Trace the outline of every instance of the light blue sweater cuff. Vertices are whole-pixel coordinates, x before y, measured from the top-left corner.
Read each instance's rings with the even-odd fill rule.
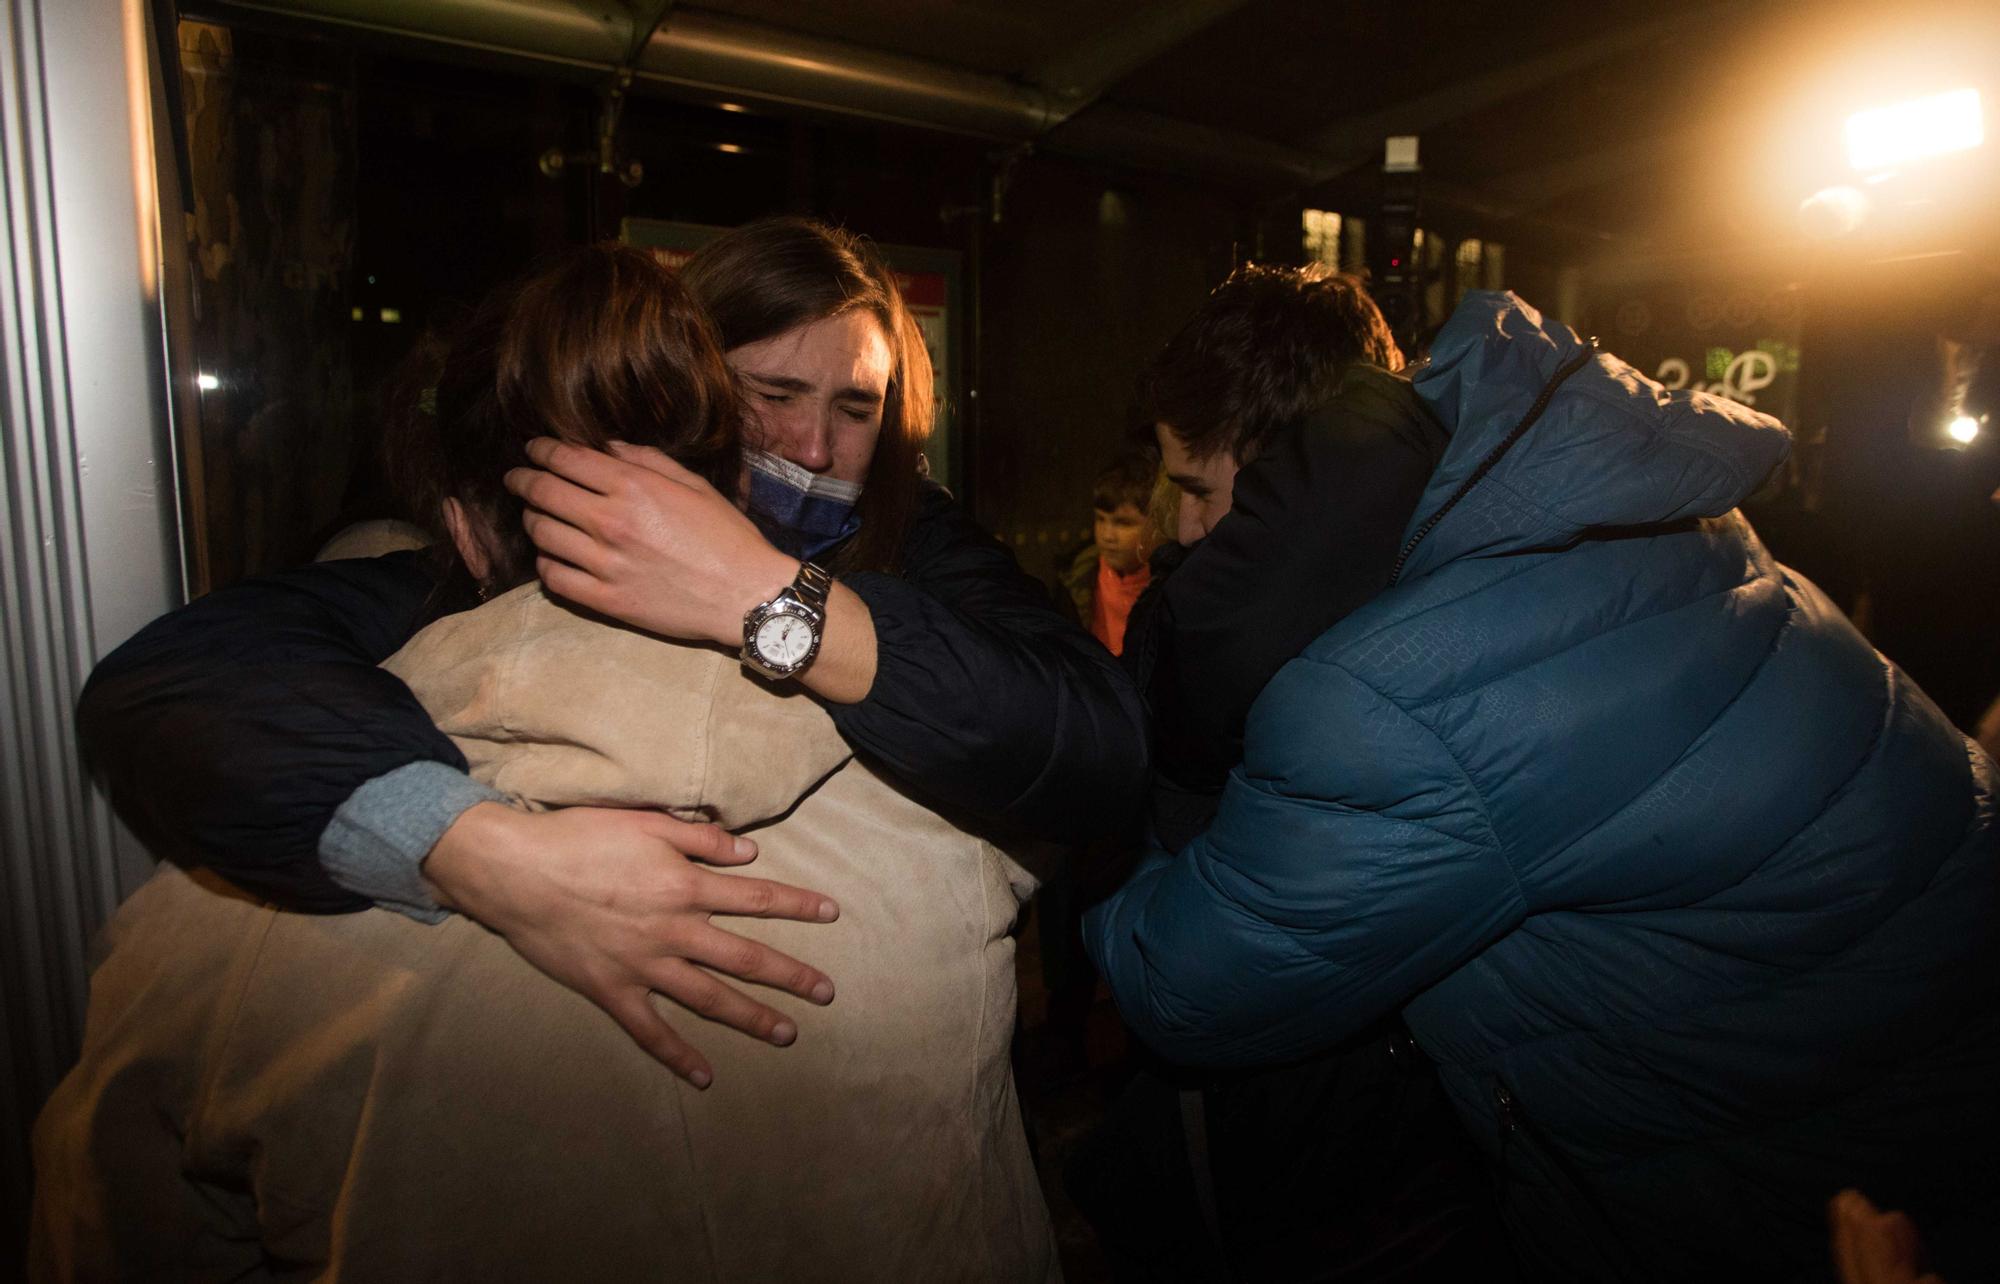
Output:
[[[319,853],[323,867],[335,883],[384,907],[428,923],[440,922],[449,915],[427,892],[421,877],[421,864],[440,838],[465,810],[482,801],[507,801],[506,795],[478,782],[457,769],[432,761],[418,761],[399,767],[362,785],[343,803],[320,836]]]

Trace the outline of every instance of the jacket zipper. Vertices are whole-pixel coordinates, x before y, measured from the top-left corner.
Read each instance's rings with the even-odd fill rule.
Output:
[[[1402,548],[1392,568],[1389,584],[1393,586],[1399,580],[1407,561],[1417,546],[1443,519],[1491,470],[1543,414],[1556,391],[1566,380],[1591,361],[1598,349],[1598,339],[1593,336],[1587,342],[1585,350],[1561,367],[1545,386],[1522,419],[1480,463],[1466,480],[1419,528]]]
[[[1580,1203],[1594,1216],[1607,1240],[1622,1254],[1627,1270],[1639,1259],[1594,1190],[1561,1152],[1541,1136],[1504,1082],[1495,1078],[1493,1095],[1499,1123],[1501,1198],[1504,1205],[1513,1170],[1508,1162],[1508,1148],[1517,1136],[1544,1160],[1560,1181],[1569,1186]]]

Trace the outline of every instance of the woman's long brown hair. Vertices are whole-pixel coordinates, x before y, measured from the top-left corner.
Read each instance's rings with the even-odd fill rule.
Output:
[[[879,320],[891,350],[892,368],[876,450],[857,505],[861,529],[831,560],[835,571],[896,571],[918,492],[922,446],[931,431],[934,411],[933,372],[921,332],[904,302],[892,271],[868,242],[844,230],[813,220],[788,216],[757,221],[727,233],[697,251],[681,271],[682,280],[707,311],[725,350],[764,340],[794,328],[863,308]]]
[[[536,552],[522,525],[522,504],[502,483],[507,470],[530,464],[524,446],[540,435],[602,450],[615,438],[656,448],[731,494],[741,469],[741,410],[736,384],[710,322],[682,282],[643,250],[605,243],[566,252],[529,276],[491,293],[447,340],[433,341],[406,364],[387,441],[387,465],[408,513],[429,529],[448,584],[440,600],[460,599],[474,588],[443,523],[444,500],[456,498],[487,545],[491,565],[481,588],[503,591],[534,578]]]

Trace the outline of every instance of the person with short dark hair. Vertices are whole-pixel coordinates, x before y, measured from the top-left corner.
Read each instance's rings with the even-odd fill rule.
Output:
[[[1062,576],[1062,583],[1082,623],[1112,655],[1122,654],[1129,613],[1152,579],[1148,560],[1156,542],[1149,507],[1159,468],[1154,460],[1134,451],[1116,459],[1099,473],[1093,484],[1093,540],[1077,552]]]
[[[1509,1232],[1529,1279],[1559,1281],[1825,1278],[1825,1201],[1848,1186],[1909,1212],[1946,1278],[2000,1278],[2000,1116],[1991,1076],[2000,1059],[2000,844],[1995,767],[1806,580],[1771,559],[1737,509],[1784,457],[1790,439],[1776,420],[1717,397],[1666,390],[1509,294],[1468,294],[1413,381],[1349,365],[1329,408],[1364,390],[1380,439],[1407,443],[1359,472],[1316,473],[1294,427],[1265,437],[1159,417],[1169,473],[1209,487],[1185,501],[1206,538],[1182,571],[1269,530],[1288,600],[1210,583],[1217,619],[1164,588],[1186,724],[1241,734],[1205,765],[1228,776],[1194,831],[1160,849],[1086,921],[1086,939],[1134,1033],[1165,1058],[1222,1073],[1304,1059],[1400,1015],[1496,1180]],[[1350,539],[1320,543],[1331,489],[1384,504]],[[1222,699],[1203,684],[1233,645],[1249,662]],[[1274,470],[1295,478],[1290,504],[1269,490]],[[1250,461],[1226,446],[1260,441]]]
[[[1151,361],[1139,377],[1139,400],[1147,421],[1175,424],[1175,436],[1191,458],[1204,459],[1226,455],[1246,464],[1258,456],[1274,435],[1330,403],[1347,368],[1359,364],[1397,373],[1405,362],[1385,319],[1359,278],[1314,263],[1303,267],[1250,263],[1234,271]]]
[[[1358,282],[1322,268],[1249,265],[1232,274],[1140,374],[1140,400],[1166,458],[1166,476],[1180,489],[1177,528],[1184,550],[1134,616],[1125,657],[1156,715],[1151,838],[1173,851],[1209,827],[1226,777],[1242,762],[1244,717],[1269,678],[1311,640],[1386,584],[1401,534],[1443,448],[1444,435],[1411,394],[1386,323]],[[1156,1062],[1136,1076],[1068,1166],[1068,1187],[1121,1267],[1137,1278],[1297,1280],[1505,1280],[1505,1253],[1481,1173],[1432,1069],[1391,1014],[1288,1064],[1217,1072]]]
[[[1244,717],[1269,678],[1313,638],[1384,587],[1404,527],[1443,450],[1444,434],[1414,403],[1390,329],[1358,279],[1325,268],[1249,264],[1232,273],[1140,373],[1138,398],[1142,421],[1154,426],[1166,476],[1180,491],[1175,534],[1182,545],[1200,549],[1161,586],[1157,609],[1128,666],[1148,690],[1158,751],[1152,820],[1163,842],[1175,847],[1204,827],[1228,771],[1241,760]],[[1240,504],[1252,519],[1220,524]]]

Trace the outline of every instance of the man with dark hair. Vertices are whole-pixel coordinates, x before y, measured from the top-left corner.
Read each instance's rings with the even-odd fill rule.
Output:
[[[1404,363],[1379,312],[1357,281],[1322,269],[1250,265],[1231,275],[1140,376],[1140,402],[1180,496],[1177,537],[1187,551],[1133,616],[1125,658],[1155,711],[1156,741],[1150,825],[1153,839],[1173,851],[1209,827],[1227,774],[1242,761],[1244,716],[1270,676],[1332,624],[1386,585],[1403,530],[1445,444],[1445,434],[1395,373]],[[1137,1076],[1069,1166],[1069,1188],[1124,1273],[1142,1279],[1317,1279],[1418,1281],[1506,1280],[1505,1252],[1477,1164],[1432,1072],[1392,1014],[1283,1067],[1215,1074],[1153,1064]]]
[[[1325,406],[1292,426],[1175,421],[1228,399],[1155,400],[1168,473],[1192,483],[1181,526],[1202,543],[1165,585],[1145,636],[1163,737],[1158,761],[1192,783],[1160,849],[1086,921],[1086,939],[1135,1035],[1162,1057],[1216,1071],[1302,1063],[1400,1017],[1493,1173],[1522,1269],[1535,1281],[1824,1279],[1826,1201],[1844,1187],[1908,1210],[1945,1279],[2000,1279],[2000,1103],[2000,850],[1994,766],[1806,580],[1772,560],[1736,509],[1784,457],[1790,441],[1776,420],[1706,394],[1670,393],[1509,294],[1472,292],[1444,328],[1414,384],[1364,362],[1344,365]],[[1169,350],[1254,370],[1175,371],[1178,385],[1250,389],[1242,405],[1275,405],[1321,376],[1283,344],[1264,350],[1202,338],[1246,332],[1222,292]],[[1222,1139],[1214,1135],[1215,1224],[1236,1261],[1259,1246],[1232,1224]],[[1297,1260],[1242,1275],[1308,1278]],[[1285,1124],[1283,1110],[1262,1110],[1267,1137]],[[1357,1151],[1364,1169],[1401,1151]],[[1293,1118],[1303,1148],[1318,1120]]]
[[[1155,422],[1172,423],[1178,440],[1192,456],[1203,458],[1226,454],[1244,463],[1254,459],[1272,434],[1326,406],[1333,398],[1346,367],[1359,362],[1396,373],[1405,365],[1390,328],[1358,278],[1314,264],[1302,268],[1246,263],[1214,291],[1203,307],[1150,363],[1140,377],[1140,400]]]
[[[1405,526],[1445,446],[1445,434],[1396,372],[1405,364],[1383,317],[1357,279],[1315,265],[1302,268],[1252,264],[1233,273],[1143,371],[1139,379],[1141,413],[1153,424],[1166,475],[1181,491],[1176,539],[1199,550],[1165,582],[1132,665],[1148,686],[1155,713],[1159,783],[1153,820],[1170,849],[1204,828],[1227,773],[1241,759],[1243,721],[1252,702],[1278,668],[1339,619],[1385,587]],[[1217,526],[1239,504],[1248,519]]]

